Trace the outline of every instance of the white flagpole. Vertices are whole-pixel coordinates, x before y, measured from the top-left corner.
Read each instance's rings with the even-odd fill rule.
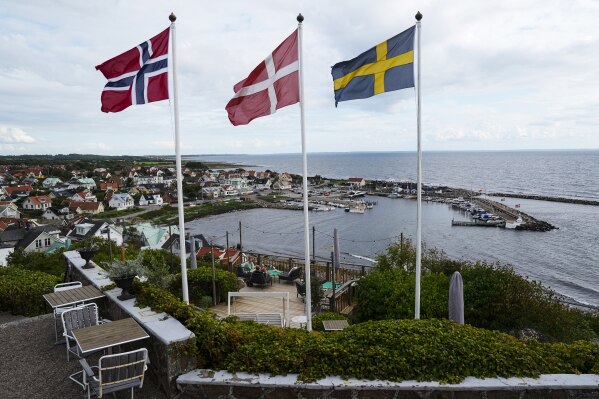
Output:
[[[301,120],[302,161],[303,171],[303,203],[304,221],[305,277],[306,290],[305,301],[305,311],[307,319],[307,330],[312,332],[311,309],[311,286],[310,263],[309,232],[308,200],[307,167],[307,158],[305,132],[304,102],[303,67],[303,30],[302,23],[304,18],[300,13],[297,17],[298,25],[299,69],[300,110]]]
[[[416,271],[415,294],[415,319],[420,319],[420,304],[421,272],[422,245],[421,244],[421,211],[422,205],[421,201],[422,173],[422,160],[421,137],[421,66],[421,54],[420,47],[421,35],[420,37],[422,13],[418,12],[415,17],[417,21],[416,24],[417,48],[417,75],[416,79],[417,103],[417,219],[416,242]]]
[[[182,281],[182,287],[183,301],[189,304],[189,298],[187,280],[186,253],[185,240],[184,210],[183,203],[183,194],[182,183],[183,179],[182,172],[180,148],[179,120],[178,93],[175,56],[176,52],[175,27],[176,16],[172,12],[169,17],[171,23],[171,35],[172,67],[174,107],[175,119],[175,136],[177,180],[178,213],[179,223],[179,234],[180,254]]]

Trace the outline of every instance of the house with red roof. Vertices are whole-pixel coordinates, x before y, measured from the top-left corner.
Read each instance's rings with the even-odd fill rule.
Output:
[[[22,196],[28,196],[31,191],[33,191],[33,187],[29,185],[24,185],[22,186],[12,186],[4,187],[4,192],[7,196],[12,197],[13,195]]]
[[[364,187],[366,184],[366,183],[365,179],[361,178],[349,178],[348,181],[348,183],[352,188],[357,189]]]
[[[49,196],[31,196],[25,199],[22,205],[23,209],[36,210],[45,210],[51,206],[52,202]]]

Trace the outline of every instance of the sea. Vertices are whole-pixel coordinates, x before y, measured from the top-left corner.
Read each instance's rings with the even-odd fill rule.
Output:
[[[501,203],[514,207],[519,203],[521,211],[558,227],[548,232],[519,231],[497,228],[451,226],[451,220],[465,220],[467,216],[443,203],[423,202],[422,215],[422,238],[426,247],[440,249],[452,258],[509,265],[520,275],[539,282],[575,302],[599,307],[599,206],[513,198],[507,197]],[[599,200],[599,150],[562,151],[515,151],[423,152],[423,183],[470,189],[488,193],[499,192]],[[378,204],[364,214],[348,213],[340,209],[327,212],[310,212],[310,246],[318,259],[330,259],[335,228],[338,232],[343,263],[370,266],[370,261],[403,236],[414,240],[416,229],[416,200],[379,197],[365,197]],[[242,240],[243,249],[283,256],[302,257],[304,252],[303,213],[299,211],[272,209],[253,209],[195,220],[185,224],[191,232],[203,234],[217,244],[225,244],[227,237],[232,246]],[[320,175],[326,178],[341,178],[360,177],[372,180],[416,181],[416,154],[412,152],[354,152],[350,153],[308,153],[308,176]],[[247,170],[265,170],[302,174],[301,154],[271,154],[267,155],[198,155],[185,158],[204,161],[233,163]]]

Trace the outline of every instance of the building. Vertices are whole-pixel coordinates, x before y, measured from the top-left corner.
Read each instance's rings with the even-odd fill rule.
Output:
[[[104,221],[94,221],[90,219],[85,219],[74,226],[72,230],[67,233],[67,237],[75,241],[80,241],[86,238],[96,237],[100,237],[105,239],[109,239],[120,246],[123,242],[123,237],[121,229]]]
[[[352,189],[359,189],[365,186],[367,184],[366,183],[365,179],[361,178],[351,178],[347,180],[349,185]]]
[[[104,212],[104,205],[100,202],[82,202],[72,201],[69,206],[69,211],[73,213],[82,214],[98,214]]]
[[[126,194],[113,194],[109,202],[109,207],[118,210],[123,210],[133,208],[135,205],[133,197],[131,195],[124,193]]]
[[[32,196],[27,198],[26,198],[22,205],[23,209],[34,210],[45,210],[52,205],[51,199],[47,196]]]

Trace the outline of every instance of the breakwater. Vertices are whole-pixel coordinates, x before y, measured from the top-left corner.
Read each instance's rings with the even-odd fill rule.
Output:
[[[549,231],[556,228],[556,227],[549,223],[535,218],[523,212],[514,209],[495,201],[484,198],[476,198],[472,200],[484,208],[497,214],[508,220],[510,219],[514,220],[521,216],[524,223],[514,228],[517,230],[540,231]]]
[[[489,196],[500,197],[504,197],[526,199],[538,200],[554,202],[558,202],[575,204],[599,206],[599,201],[595,200],[591,200],[575,198],[559,197],[549,196],[535,195],[525,194],[503,193],[490,193]]]

